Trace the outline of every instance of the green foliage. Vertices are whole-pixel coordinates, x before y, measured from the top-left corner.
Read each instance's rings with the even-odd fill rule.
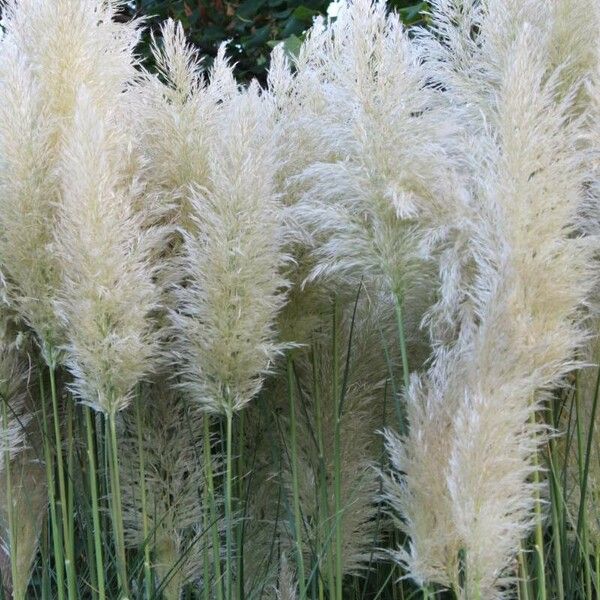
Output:
[[[270,52],[277,43],[283,42],[290,53],[294,54],[299,48],[305,32],[311,25],[315,16],[327,14],[329,0],[138,0],[132,4],[132,12],[146,17],[150,29],[156,33],[161,22],[170,17],[182,22],[189,40],[196,45],[208,64],[216,54],[219,44],[224,41],[229,41],[229,55],[236,64],[236,75],[240,81],[247,81],[254,77],[263,83],[267,71]],[[413,0],[394,0],[389,3],[390,8],[397,9],[407,26],[425,21],[424,12],[427,8],[427,3]],[[146,36],[145,53],[147,53],[149,36]]]

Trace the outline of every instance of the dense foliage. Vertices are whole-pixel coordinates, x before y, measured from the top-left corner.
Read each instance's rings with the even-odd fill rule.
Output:
[[[326,15],[330,0],[137,0],[131,3],[131,14],[144,15],[148,20],[152,31],[159,33],[159,24],[170,16],[182,23],[189,39],[208,60],[215,56],[219,45],[226,40],[230,40],[229,53],[236,63],[236,75],[239,80],[246,81],[254,77],[264,81],[272,48],[279,42],[284,42],[287,50],[293,54],[299,49],[306,30],[310,27],[315,16]],[[393,0],[388,6],[397,10],[406,24],[414,24],[425,19],[426,2],[413,0]]]

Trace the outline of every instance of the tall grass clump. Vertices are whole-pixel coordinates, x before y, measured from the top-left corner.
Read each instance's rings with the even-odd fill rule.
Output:
[[[600,12],[592,1],[432,0],[420,26],[409,27],[384,1],[341,1],[335,17],[315,19],[295,54],[283,45],[274,47],[267,84],[238,85],[233,75],[235,48],[223,43],[209,65],[190,43],[181,24],[169,20],[150,34],[151,65],[136,55],[144,20],[127,20],[120,0],[8,0],[4,6],[0,47],[0,576],[2,598],[55,600],[397,600],[405,598],[592,600],[600,591],[598,292],[600,78]]]

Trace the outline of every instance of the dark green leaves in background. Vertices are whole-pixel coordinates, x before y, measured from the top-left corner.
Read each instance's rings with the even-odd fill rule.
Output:
[[[209,61],[215,56],[219,44],[226,39],[230,41],[228,54],[237,65],[236,72],[240,81],[247,81],[255,76],[264,83],[270,52],[274,45],[283,40],[289,52],[293,53],[297,51],[302,40],[304,31],[310,27],[315,16],[326,14],[329,0],[137,0],[130,3],[130,12],[145,15],[152,30],[157,31],[160,22],[169,17],[179,20],[183,23],[189,39]],[[389,5],[399,11],[404,23],[413,24],[423,21],[427,3],[413,0],[391,0]]]

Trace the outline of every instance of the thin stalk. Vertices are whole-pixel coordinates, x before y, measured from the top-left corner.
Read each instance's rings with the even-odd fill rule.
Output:
[[[295,408],[293,371],[291,358],[288,353],[287,360],[287,371],[288,397],[290,409],[290,435],[293,500],[294,523],[298,572],[298,579],[300,595],[300,600],[305,600],[306,596],[306,584],[302,542],[302,519],[300,505],[298,470],[297,443]]]
[[[99,600],[105,600],[106,596],[105,587],[105,579],[102,544],[102,529],[100,519],[99,500],[97,478],[96,458],[92,425],[91,408],[84,406],[87,442],[87,453],[89,473],[89,481],[92,504],[92,516],[94,543],[94,552],[97,575],[98,591]]]
[[[13,495],[11,471],[11,461],[9,445],[5,444],[4,460],[6,475],[5,481],[6,487],[9,533],[10,545],[9,543],[10,565],[13,584],[18,580],[17,545],[16,527],[15,523]],[[6,399],[2,399],[2,414],[3,426],[5,433],[8,431],[8,424],[7,403]],[[19,596],[15,595],[14,600],[24,600],[24,596],[20,594],[21,590],[18,590]],[[13,591],[15,586],[13,585]]]
[[[152,592],[152,580],[149,537],[147,509],[146,488],[145,478],[146,478],[142,429],[141,420],[142,418],[140,408],[140,400],[139,393],[135,401],[139,466],[139,474],[142,517],[142,525],[144,545],[144,584],[146,592],[146,598],[150,600]]]
[[[62,439],[60,429],[57,392],[55,377],[55,365],[51,364],[48,367],[50,381],[53,416],[53,420],[56,452],[60,501],[63,530],[63,540],[65,548],[64,560],[67,577],[68,594],[69,600],[75,600],[77,596],[76,580],[75,575],[74,550],[70,528],[71,521],[68,512],[68,502],[65,479],[64,462],[62,452]]]
[[[116,554],[118,579],[122,596],[129,597],[124,537],[120,483],[116,424],[116,418],[115,411],[111,410],[107,417],[109,433],[109,446],[108,450],[109,458],[109,473],[111,488],[111,515],[115,548]]]
[[[88,587],[92,600],[98,600],[98,575],[96,571],[95,558],[95,553],[93,523],[88,526],[89,522],[89,516],[86,514],[86,524],[84,533],[85,537],[86,551],[86,556],[88,567],[88,571],[89,583]]]
[[[554,562],[558,600],[565,600],[563,571],[562,556],[561,523],[561,519],[563,515],[562,497],[560,491],[559,478],[556,471],[556,446],[555,439],[551,438],[549,442],[549,448],[548,457],[550,465],[551,493],[552,533],[552,544],[554,556]],[[555,421],[553,407],[551,402],[552,417],[554,426]]]
[[[339,382],[340,357],[339,336],[340,306],[337,297],[334,302],[333,319],[333,333],[332,348],[333,368],[332,391],[336,415],[334,435],[334,487],[335,509],[335,542],[336,546],[335,558],[336,600],[342,600],[342,575],[343,571],[342,558],[342,525],[341,520],[342,516],[341,479],[341,412],[342,398],[340,393]]]
[[[600,544],[596,544],[595,549],[595,585],[596,597],[600,599]]]
[[[212,543],[215,569],[216,587],[216,596],[217,600],[223,600],[223,581],[221,571],[221,566],[220,545],[217,516],[215,501],[215,494],[213,468],[212,453],[210,438],[210,426],[208,414],[203,417],[204,430],[203,434],[206,487],[206,491],[210,514]]]
[[[42,426],[44,451],[51,523],[53,548],[55,563],[55,569],[57,585],[58,600],[64,600],[64,573],[63,569],[64,565],[63,540],[56,507],[55,485],[53,455],[54,457],[50,444],[50,438],[48,430],[48,422],[43,381],[43,376],[40,376],[40,391],[42,410]]]
[[[203,600],[210,600],[211,597],[209,583],[211,579],[210,572],[210,558],[207,552],[203,552],[203,583],[202,588],[203,596]],[[203,517],[203,528],[205,532],[209,531],[210,526],[209,522],[210,518],[208,513],[206,509],[207,504],[205,503],[202,511]]]
[[[534,473],[535,495],[535,539],[536,561],[536,570],[537,596],[538,600],[546,600],[547,596],[546,591],[545,563],[544,550],[543,519],[540,492],[540,480],[539,461],[538,450],[534,455]],[[535,412],[532,412],[531,421],[535,426]]]
[[[405,333],[403,312],[402,305],[402,301],[399,294],[395,292],[394,296],[395,304],[395,311],[398,330],[399,341],[401,356],[403,375],[403,381],[405,388],[408,388],[410,381],[410,376],[408,358],[408,354]]]
[[[319,375],[317,362],[316,349],[313,343],[313,351],[311,352],[313,381],[313,398],[315,406],[315,420],[317,432],[317,441],[319,456],[319,480],[320,502],[321,507],[324,512],[324,523],[330,523],[330,517],[327,478],[326,473],[324,453],[323,429],[321,396],[318,379]],[[327,575],[330,599],[335,596],[335,581],[333,559],[332,552],[326,551],[326,559]],[[320,586],[319,590],[321,595],[323,585],[320,577],[319,579]]]
[[[518,557],[519,568],[521,575],[519,579],[519,587],[521,600],[530,600],[529,591],[529,576],[526,557],[524,556],[524,552],[522,546],[519,550]]]
[[[580,493],[580,502],[577,525],[577,537],[581,544],[584,567],[585,587],[587,595],[591,598],[591,569],[589,557],[587,516],[585,511],[589,468],[594,428],[600,383],[600,370],[599,368],[595,389],[589,424],[588,441],[584,446],[583,424],[584,418],[581,407],[581,387],[579,383],[579,371],[577,375],[577,382],[575,398],[577,419],[576,424],[578,448],[578,458]]]
[[[225,480],[226,478],[225,501],[226,535],[226,576],[225,583],[227,600],[232,600],[233,588],[233,579],[232,575],[233,559],[233,504],[232,500],[233,488],[233,456],[232,452],[233,440],[233,411],[228,407],[226,415],[226,467]]]
[[[67,481],[67,512],[69,520],[68,523],[68,547],[67,554],[72,562],[74,575],[75,563],[75,518],[74,501],[75,499],[73,475],[74,471],[74,440],[75,438],[73,430],[73,414],[74,404],[70,402],[66,406],[67,418]]]
[[[44,521],[40,538],[40,551],[42,567],[41,595],[43,600],[50,600],[51,596],[50,572],[50,565],[49,532],[48,529],[48,517]]]
[[[237,497],[239,501],[242,501],[244,494],[244,484],[245,480],[244,475],[244,412],[242,411],[239,417],[238,422],[237,469],[237,480],[238,486]],[[244,598],[244,577],[243,526],[236,526],[237,570],[237,587],[238,597],[240,600]]]
[[[398,333],[398,338],[401,356],[403,381],[404,387],[404,391],[406,394],[410,383],[410,376],[407,345],[406,340],[401,296],[398,292],[394,292],[394,299],[395,311]],[[399,395],[396,395],[395,402],[396,412],[398,421],[399,431],[403,433],[406,429],[405,417],[403,408],[400,403],[401,399]]]

